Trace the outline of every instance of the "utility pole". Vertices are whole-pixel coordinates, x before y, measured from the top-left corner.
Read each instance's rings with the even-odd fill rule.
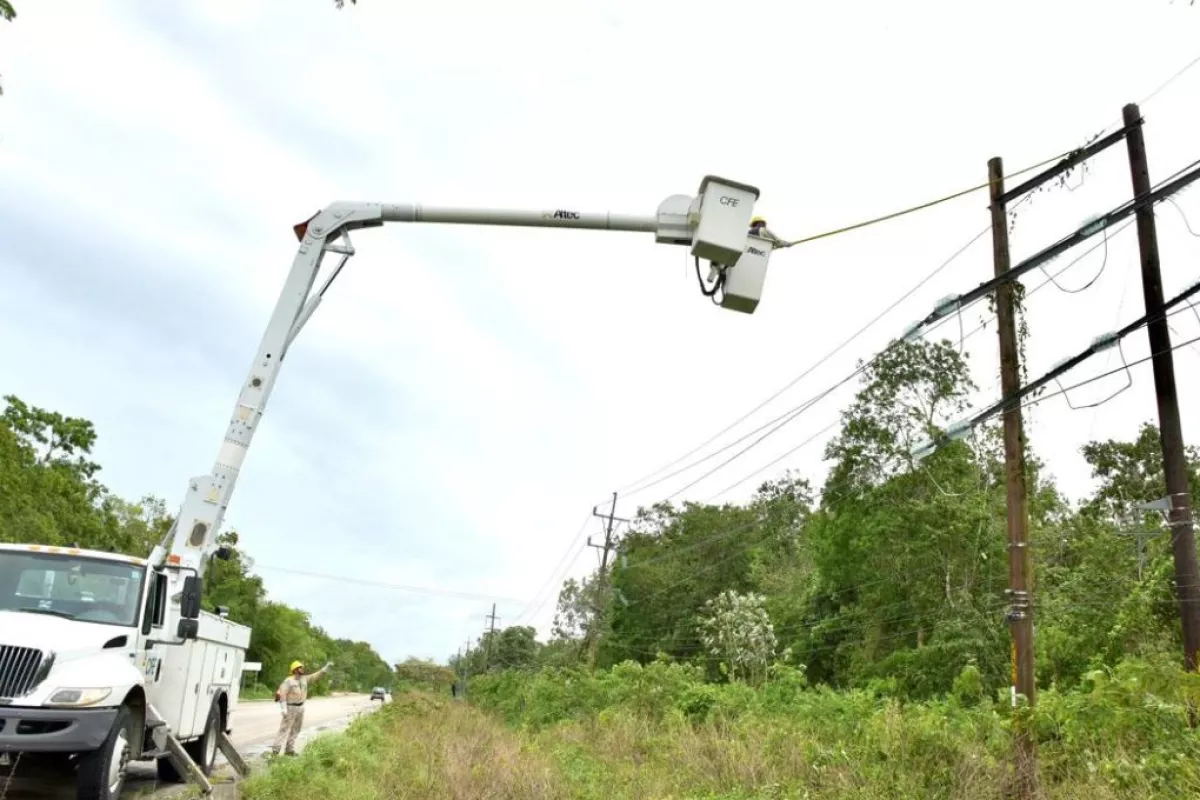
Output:
[[[1142,282],[1156,394],[1165,481],[1170,505],[1168,518],[1175,569],[1175,588],[1180,607],[1185,669],[1196,672],[1200,639],[1200,578],[1191,510],[1188,468],[1181,425],[1168,321],[1163,313],[1164,302],[1153,205],[1147,204],[1136,209],[1136,220],[1140,254]],[[1151,189],[1143,128],[1137,124],[1126,137],[1135,201],[1150,193]],[[1128,104],[1123,109],[1124,124],[1129,127],[1142,120],[1137,104]]]
[[[471,646],[470,637],[467,638],[463,652],[462,667],[462,688],[461,695],[465,696],[470,673],[470,664]]]
[[[1023,695],[1031,707],[1035,704],[1034,641],[1030,583],[1031,575],[1028,541],[1028,507],[1022,412],[1019,402],[1005,409],[1003,415],[1007,518],[1010,577],[1010,608],[1008,615],[1012,640],[1012,680],[1014,706],[1018,695]],[[996,312],[998,325],[1002,395],[1009,397],[1021,389],[1021,380],[1013,282],[1004,282],[996,289]],[[1008,236],[1007,208],[1004,198],[1004,176],[1002,159],[996,156],[988,162],[994,265],[995,276],[999,277],[1008,272],[1011,266]],[[1023,800],[1033,798],[1037,793],[1036,744],[1030,726],[1022,720],[1016,733],[1016,795]]]
[[[461,696],[460,688],[461,684],[461,675],[463,667],[463,651],[459,647],[455,664],[454,681],[452,685],[452,695],[455,699]]]
[[[1170,496],[1151,502],[1137,502],[1133,503],[1130,511],[1123,514],[1118,518],[1122,528],[1116,531],[1117,535],[1134,537],[1136,541],[1137,569],[1137,578],[1139,583],[1143,580],[1145,565],[1146,541],[1161,535],[1161,531],[1147,530],[1141,517],[1147,511],[1158,511],[1165,522],[1169,522],[1169,511],[1171,507]]]
[[[590,671],[594,671],[599,639],[599,633],[597,629],[600,624],[600,618],[604,608],[608,577],[607,570],[609,555],[615,545],[613,537],[613,527],[616,520],[615,511],[618,496],[618,492],[613,492],[610,510],[607,515],[600,514],[595,507],[592,515],[606,519],[605,538],[602,545],[593,544],[589,536],[587,546],[601,550],[601,560],[598,578],[599,584],[593,614],[593,619],[587,634],[588,644],[588,666]]]
[[[493,603],[492,610],[490,615],[485,616],[485,620],[489,620],[489,625],[486,632],[487,638],[487,645],[484,651],[484,671],[486,672],[490,660],[491,650],[494,645],[495,629],[495,624],[498,618],[495,613],[497,604]]]

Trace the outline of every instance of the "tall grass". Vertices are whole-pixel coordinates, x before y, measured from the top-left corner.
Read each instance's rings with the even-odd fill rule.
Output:
[[[1010,784],[1013,714],[1007,701],[980,696],[968,676],[957,684],[954,696],[914,704],[864,691],[842,692],[805,687],[802,673],[783,671],[761,689],[705,684],[698,673],[680,665],[627,665],[594,676],[568,671],[489,676],[471,684],[475,707],[446,698],[411,693],[356,723],[345,735],[317,739],[303,756],[247,783],[245,796],[258,799],[361,798],[529,798],[750,800],[760,798],[897,798],[980,800],[1005,797]],[[1049,800],[1200,797],[1200,736],[1188,727],[1185,704],[1196,688],[1193,679],[1170,666],[1131,662],[1112,671],[1093,673],[1080,690],[1062,694],[1051,688],[1041,693],[1036,715],[1042,795]]]
[[[484,713],[464,703],[416,693],[399,696],[373,714],[359,718],[343,733],[315,738],[298,758],[281,761],[243,784],[243,797],[249,800],[393,800],[397,798],[493,798],[497,800],[535,800],[570,797],[550,762],[527,746],[520,736],[493,721]]]

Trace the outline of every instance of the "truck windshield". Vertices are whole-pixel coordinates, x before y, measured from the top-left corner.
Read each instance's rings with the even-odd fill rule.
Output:
[[[137,622],[145,568],[131,564],[59,553],[31,552],[0,550],[0,610],[48,614],[88,622],[133,627]]]

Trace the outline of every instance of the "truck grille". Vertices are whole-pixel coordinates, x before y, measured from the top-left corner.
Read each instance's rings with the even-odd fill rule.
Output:
[[[38,649],[0,644],[0,698],[11,699],[23,696],[35,688],[39,677],[39,671],[44,659],[43,653]]]

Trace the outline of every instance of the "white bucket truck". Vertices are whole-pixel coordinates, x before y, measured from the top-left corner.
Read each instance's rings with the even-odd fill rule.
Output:
[[[155,569],[146,559],[81,549],[32,545],[0,545],[0,786],[11,777],[74,772],[77,797],[110,800],[120,795],[129,761],[156,759],[160,778],[177,781],[197,768],[206,775],[211,771],[221,733],[227,732],[237,703],[242,665],[251,629],[200,609],[200,583],[195,575],[168,565]]]
[[[654,215],[625,215],[560,208],[525,211],[439,208],[411,204],[335,203],[294,228],[300,245],[234,409],[212,472],[192,479],[171,532],[147,559],[87,550],[26,545],[0,545],[0,776],[20,770],[22,761],[47,762],[60,774],[65,766],[75,771],[79,800],[113,800],[119,796],[130,760],[157,759],[162,778],[191,777],[211,792],[206,778],[218,747],[240,762],[228,741],[250,629],[201,610],[202,579],[211,557],[224,555],[215,542],[239,472],[288,349],[354,251],[349,232],[395,222],[587,229],[653,233],[657,243],[690,246],[702,292],[721,307],[749,314],[759,305],[772,244],[750,234],[750,220],[759,192],[754,187],[708,175],[696,195],[672,195],[662,202]],[[312,292],[327,252],[340,257],[319,290]],[[700,259],[711,263],[707,283],[700,270]]]

